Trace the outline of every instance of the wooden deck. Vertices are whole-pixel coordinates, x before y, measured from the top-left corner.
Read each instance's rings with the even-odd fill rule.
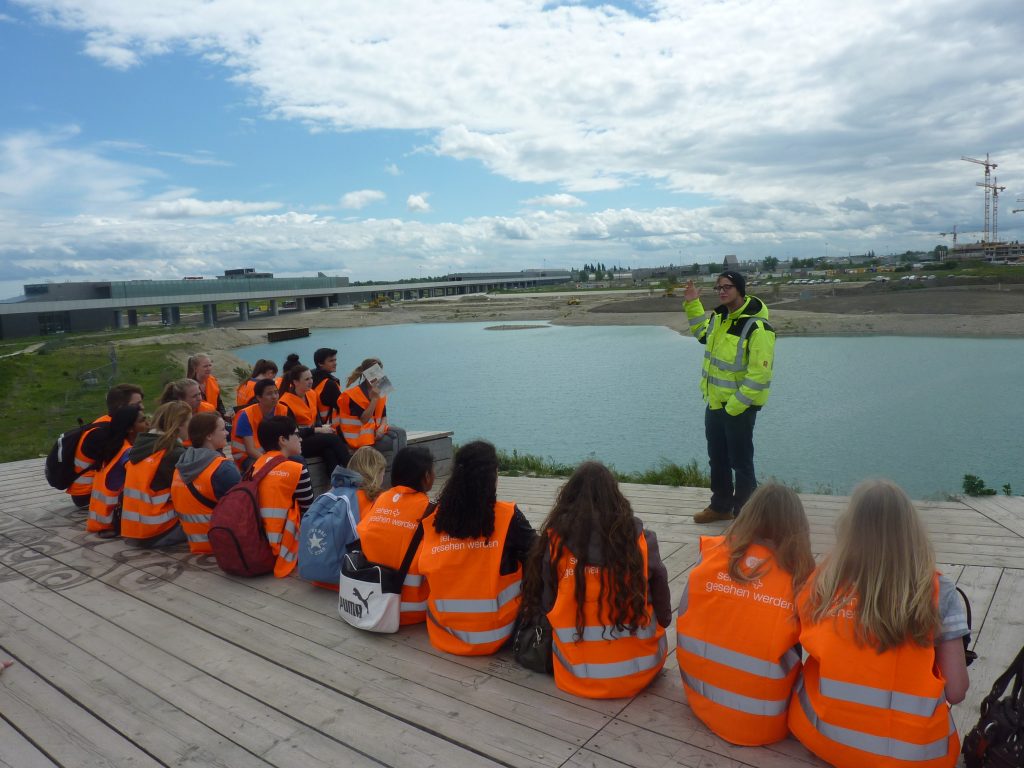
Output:
[[[41,459],[0,465],[0,652],[18,663],[0,677],[0,766],[297,766],[567,766],[662,766],[783,768],[822,765],[791,739],[768,748],[736,748],[708,733],[687,708],[672,655],[656,683],[633,700],[585,701],[560,693],[549,678],[520,669],[507,654],[477,659],[447,656],[431,649],[421,626],[389,637],[359,633],[338,620],[334,596],[295,579],[236,579],[220,573],[211,559],[178,551],[146,552],[84,533],[84,514],[44,483]],[[978,703],[1024,640],[1024,499],[993,497],[984,500],[922,503],[943,569],[969,594],[974,608],[976,662],[968,701],[954,712],[962,733],[976,720]],[[722,525],[696,527],[689,517],[707,503],[707,490],[627,485],[625,489],[643,520],[658,533],[676,601],[695,559],[697,534],[721,530]],[[518,501],[536,525],[543,519],[560,482],[503,477],[500,496]],[[805,495],[816,551],[828,547],[834,520],[846,499]]]

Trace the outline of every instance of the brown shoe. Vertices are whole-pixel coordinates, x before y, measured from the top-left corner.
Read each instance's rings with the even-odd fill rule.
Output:
[[[694,523],[700,524],[704,524],[721,521],[730,521],[734,519],[730,512],[719,512],[708,506],[701,512],[694,515],[693,518]]]

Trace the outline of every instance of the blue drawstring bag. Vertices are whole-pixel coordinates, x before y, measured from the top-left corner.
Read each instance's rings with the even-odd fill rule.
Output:
[[[351,544],[358,539],[357,526],[360,516],[356,491],[362,480],[359,474],[340,466],[332,474],[332,488],[318,497],[302,517],[298,557],[298,575],[302,579],[336,585],[340,577],[342,559]]]

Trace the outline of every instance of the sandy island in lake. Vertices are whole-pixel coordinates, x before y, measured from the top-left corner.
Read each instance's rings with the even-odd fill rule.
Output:
[[[246,322],[228,321],[221,327],[142,340],[138,343],[164,342],[189,345],[215,355],[217,369],[224,377],[236,365],[247,365],[230,350],[265,341],[267,330],[298,327],[319,328],[347,328],[415,323],[460,322],[488,322],[492,330],[516,330],[534,327],[523,323],[546,322],[565,325],[662,325],[687,334],[688,325],[680,297],[663,297],[660,291],[597,291],[529,294],[474,295],[400,302],[383,309],[336,308],[284,313],[276,317],[254,317]],[[888,335],[954,337],[1024,337],[1024,285],[942,286],[900,290],[880,285],[847,283],[840,285],[750,287],[748,293],[759,296],[770,306],[770,320],[780,336]],[[706,307],[713,306],[709,291],[701,293]]]

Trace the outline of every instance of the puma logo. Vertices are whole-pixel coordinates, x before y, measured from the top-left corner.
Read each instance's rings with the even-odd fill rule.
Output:
[[[368,610],[368,601],[373,594],[372,590],[365,598],[359,593],[358,589],[353,589],[354,594],[362,603],[364,607]]]

